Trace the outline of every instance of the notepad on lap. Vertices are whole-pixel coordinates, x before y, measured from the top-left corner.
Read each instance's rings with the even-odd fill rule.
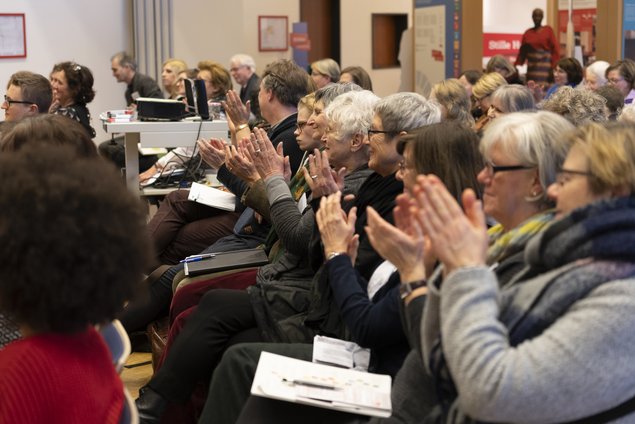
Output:
[[[184,273],[188,276],[193,276],[234,269],[262,266],[268,263],[268,257],[262,248],[255,248],[224,252],[215,253],[214,257],[208,258],[193,262],[184,262]]]
[[[250,393],[258,396],[370,416],[389,417],[392,411],[390,394],[391,386],[391,376],[374,374],[313,363],[262,351]]]
[[[198,183],[192,183],[188,199],[192,201],[223,210],[235,211],[236,199],[234,194]]]

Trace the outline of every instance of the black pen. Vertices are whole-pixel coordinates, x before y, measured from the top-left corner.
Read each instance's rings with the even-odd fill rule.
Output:
[[[291,380],[284,378],[283,377],[283,381],[291,384],[292,385],[296,385],[314,388],[329,390],[341,390],[341,388],[335,386],[319,383],[302,380],[298,380],[298,379]]]

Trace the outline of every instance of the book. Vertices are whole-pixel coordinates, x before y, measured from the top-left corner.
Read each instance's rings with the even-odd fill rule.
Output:
[[[230,211],[235,211],[236,198],[233,193],[228,192],[199,183],[192,183],[188,199],[192,201],[223,210]]]
[[[391,376],[374,374],[320,364],[274,354],[262,351],[251,389],[251,394],[258,396],[369,416],[389,417],[392,412],[390,393],[391,393]]]
[[[225,252],[214,253],[212,257],[208,257],[189,261],[186,259],[184,265],[184,273],[188,276],[193,276],[233,269],[237,269],[260,266],[268,263],[268,257],[264,250],[260,248],[254,248],[252,249],[247,249]]]

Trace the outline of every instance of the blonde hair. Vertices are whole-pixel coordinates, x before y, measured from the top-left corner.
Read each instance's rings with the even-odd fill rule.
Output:
[[[433,86],[431,95],[438,104],[442,106],[446,113],[444,119],[458,122],[468,127],[474,126],[474,120],[470,112],[471,104],[465,87],[460,83],[458,79],[451,78],[439,82]]]
[[[315,99],[315,92],[312,92],[301,98],[299,102],[298,103],[298,109],[303,108],[307,109],[308,111],[312,113],[314,109]]]
[[[313,69],[320,73],[320,74],[328,76],[332,82],[338,82],[340,77],[340,68],[337,62],[329,57],[324,59],[318,60],[311,64],[311,69]]]
[[[589,185],[592,192],[596,194],[605,193],[615,189],[620,190],[627,189],[630,195],[635,193],[635,125],[628,122],[613,122],[603,125],[595,123],[588,124],[578,129],[571,137],[573,147],[578,148],[586,157],[590,172]]]
[[[184,71],[188,68],[186,62],[180,59],[173,58],[169,58],[164,62],[162,66],[171,68],[174,73],[178,75],[179,73]]]
[[[496,72],[492,72],[483,75],[474,85],[472,90],[473,96],[477,99],[481,99],[491,94],[499,87],[507,84],[507,82],[503,76]]]

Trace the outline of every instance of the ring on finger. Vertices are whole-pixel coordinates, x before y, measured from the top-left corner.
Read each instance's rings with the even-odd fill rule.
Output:
[[[311,175],[311,178],[315,180],[316,179],[318,178],[318,175]]]

